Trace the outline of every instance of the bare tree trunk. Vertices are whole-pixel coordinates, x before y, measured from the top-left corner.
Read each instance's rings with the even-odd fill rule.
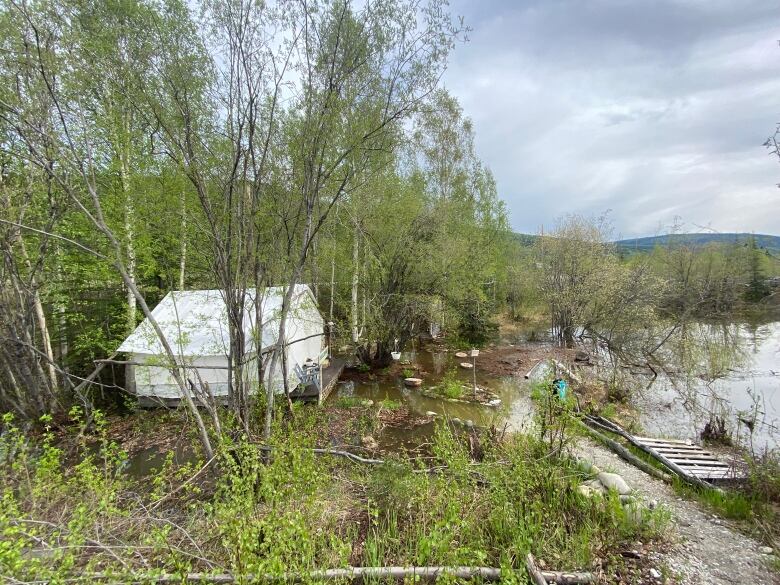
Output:
[[[358,300],[359,272],[359,264],[360,260],[359,247],[359,230],[356,218],[354,224],[352,259],[353,261],[352,286],[351,289],[351,312],[352,342],[356,345],[359,341],[359,328],[358,321],[359,317]]]
[[[129,154],[125,146],[119,156],[120,160],[120,177],[124,203],[123,209],[124,235],[127,261],[126,268],[129,280],[135,285],[136,281],[136,254],[134,244],[134,227],[135,215],[134,200],[129,182]],[[128,285],[127,290],[127,332],[135,331],[137,303],[136,298]],[[129,133],[129,122],[125,122],[127,126],[124,131]]]
[[[57,376],[52,348],[51,339],[44,310],[39,293],[37,280],[32,273],[33,269],[21,234],[18,234],[18,241],[20,248],[20,252],[25,266],[31,274],[30,279],[30,286],[32,290],[32,296],[35,318],[41,337],[41,342],[47,361],[45,368],[48,375],[48,380],[53,393],[58,386]]]
[[[59,362],[64,371],[68,371],[65,361],[69,351],[69,346],[67,332],[66,306],[63,301],[56,300],[55,311],[57,315],[57,334],[59,358]],[[62,252],[59,243],[55,243],[56,249],[56,272],[57,276],[56,280],[61,289],[64,289],[62,263]]]
[[[186,203],[186,193],[184,189],[182,189],[180,203],[181,201],[181,222],[180,245],[180,256],[179,279],[179,283],[178,287],[181,292],[185,289],[185,274],[187,250],[187,226]]]
[[[331,267],[330,295],[329,320],[329,322],[333,322],[334,303],[335,289],[335,258],[336,257],[332,258]]]

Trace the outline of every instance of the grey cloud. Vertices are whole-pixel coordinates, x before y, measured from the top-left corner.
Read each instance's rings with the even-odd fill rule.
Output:
[[[617,230],[627,236],[653,233],[679,216],[692,223],[711,225],[714,229],[780,233],[780,167],[761,146],[780,118],[780,9],[772,2],[718,2],[710,0],[683,2],[549,1],[533,3],[497,2],[453,4],[453,12],[463,14],[474,29],[469,43],[456,49],[445,82],[475,122],[479,155],[494,170],[502,197],[506,200],[514,228],[534,232],[542,224],[550,225],[559,214],[572,211],[594,215],[611,208]]]

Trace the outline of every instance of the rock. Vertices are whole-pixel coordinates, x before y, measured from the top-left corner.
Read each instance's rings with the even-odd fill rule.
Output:
[[[585,473],[591,475],[598,475],[601,471],[596,465],[589,461],[581,458],[578,462],[578,467]]]
[[[658,504],[657,500],[653,499],[652,499],[648,501],[647,505],[648,509],[653,510],[657,508]]]
[[[654,568],[651,568],[649,572],[650,572],[650,576],[654,579],[660,579],[661,577],[661,572]]]
[[[598,474],[599,481],[608,489],[613,489],[622,495],[628,495],[632,490],[621,476],[613,473],[602,472]]]
[[[771,555],[773,552],[773,548],[768,546],[763,546],[759,548],[760,553],[766,555]]]
[[[589,354],[587,352],[583,351],[577,351],[574,358],[576,362],[589,362],[590,358]]]
[[[429,417],[433,417],[438,416],[438,413],[437,413],[433,411],[426,411],[425,415]]]
[[[619,498],[622,505],[626,505],[635,504],[636,500],[633,496],[629,495],[620,495]]]
[[[592,487],[584,484],[580,484],[582,485],[577,486],[577,492],[584,496],[589,498],[596,497],[600,497],[602,494],[601,490],[595,489]]]
[[[486,404],[489,406],[495,407],[500,405],[501,404],[501,400],[499,399],[492,399]]]
[[[377,441],[371,436],[367,435],[362,438],[361,442],[364,447],[371,450],[377,449],[379,445]]]
[[[600,492],[604,493],[608,490],[596,479],[592,479],[587,481],[582,484],[592,488]]]
[[[409,377],[404,379],[404,384],[409,387],[417,387],[421,386],[422,382],[422,379],[414,377]]]
[[[453,417],[451,420],[452,423],[456,425],[458,425],[462,424],[462,420],[461,419],[457,417]]]
[[[474,423],[471,419],[467,419],[464,424],[465,424],[466,428],[470,429],[474,428]]]
[[[636,525],[642,525],[645,520],[645,512],[643,508],[636,502],[629,503],[623,504],[623,509],[626,516],[630,521]]]

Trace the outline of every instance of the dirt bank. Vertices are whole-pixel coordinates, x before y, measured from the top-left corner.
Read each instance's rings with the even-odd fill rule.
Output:
[[[524,376],[535,364],[544,359],[554,358],[563,361],[568,361],[574,358],[575,350],[556,347],[548,344],[536,343],[527,343],[520,345],[504,345],[489,347],[481,350],[477,359],[480,370],[497,377],[508,376]]]

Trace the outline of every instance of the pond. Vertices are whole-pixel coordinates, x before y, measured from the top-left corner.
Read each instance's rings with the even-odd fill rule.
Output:
[[[712,338],[726,335],[740,355],[738,363],[723,376],[711,381],[697,380],[692,384],[683,384],[660,377],[645,390],[634,395],[634,404],[641,413],[640,421],[647,434],[667,437],[696,439],[710,418],[710,413],[715,413],[725,419],[729,431],[734,433],[739,442],[758,451],[778,448],[780,437],[780,322],[771,322],[758,325],[742,324],[701,325]]]
[[[757,450],[777,448],[780,435],[780,321],[754,326],[745,324],[702,326],[717,328],[707,332],[713,336],[723,335],[724,327],[730,341],[740,347],[740,363],[725,376],[709,382],[697,379],[695,384],[682,387],[680,383],[659,377],[644,390],[634,392],[632,401],[640,414],[640,423],[645,434],[653,436],[697,440],[712,411],[724,416],[730,430],[737,431],[740,442]],[[479,386],[489,388],[502,402],[497,408],[475,403],[455,402],[424,395],[423,391],[439,384],[449,370],[465,385],[471,386],[473,371],[460,368],[453,351],[433,351],[403,352],[401,359],[417,366],[424,374],[422,388],[406,388],[400,376],[376,376],[375,380],[347,381],[338,384],[325,404],[336,404],[340,398],[353,396],[378,402],[388,400],[404,403],[413,415],[424,416],[429,413],[472,422],[478,426],[506,427],[511,432],[530,428],[533,414],[529,383],[520,376],[493,376],[480,369],[480,357],[476,361],[476,379]],[[415,447],[431,438],[436,418],[429,417],[429,421],[411,428],[387,426],[375,439],[387,450]],[[165,455],[154,446],[133,455],[129,462],[129,473],[141,476],[161,466]],[[193,456],[184,449],[173,454],[178,462],[188,462]],[[537,344],[542,356],[551,344],[543,341]],[[525,339],[513,338],[504,341],[524,343]]]

